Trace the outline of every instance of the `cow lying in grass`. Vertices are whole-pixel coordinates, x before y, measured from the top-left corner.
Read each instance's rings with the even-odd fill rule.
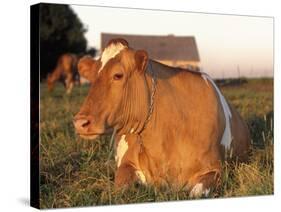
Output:
[[[133,50],[124,39],[116,39],[109,42],[98,61],[86,56],[80,60],[78,66],[80,74],[92,82],[91,88],[79,112],[74,119],[75,130],[82,138],[94,139],[103,134],[108,134],[113,128],[116,132],[116,154],[117,170],[115,176],[115,184],[117,188],[129,185],[137,181],[143,184],[160,186],[167,185],[177,188],[185,188],[190,191],[190,197],[199,197],[208,195],[211,188],[215,188],[219,183],[222,170],[221,162],[227,159],[226,157],[241,161],[247,160],[250,142],[249,133],[246,125],[235,109],[227,102],[214,82],[207,74],[170,67],[149,59],[147,52],[142,50]]]
[[[48,91],[52,91],[56,82],[59,81],[63,82],[64,85],[66,89],[67,94],[70,94],[76,79],[77,80],[79,81],[79,75],[77,69],[77,64],[78,60],[76,55],[72,54],[64,54],[59,57],[56,67],[48,76],[47,79]]]

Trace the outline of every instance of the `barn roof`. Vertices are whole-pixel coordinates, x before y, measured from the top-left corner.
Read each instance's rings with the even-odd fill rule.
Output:
[[[191,36],[178,36],[170,35],[166,36],[144,35],[137,35],[119,34],[101,33],[101,47],[103,50],[110,39],[117,38],[122,38],[128,41],[130,47],[137,49],[142,49],[146,50],[151,58],[161,60],[179,60],[196,61],[200,61],[197,47],[195,37]]]

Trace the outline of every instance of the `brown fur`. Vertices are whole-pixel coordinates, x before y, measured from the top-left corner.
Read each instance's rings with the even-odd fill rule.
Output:
[[[191,190],[197,183],[202,183],[205,189],[217,186],[222,172],[221,163],[226,159],[224,148],[220,143],[225,127],[225,120],[223,110],[217,94],[211,83],[207,84],[200,74],[181,69],[173,68],[148,59],[147,53],[141,49],[137,51],[129,48],[123,50],[106,64],[103,70],[97,75],[99,61],[81,60],[80,66],[92,73],[87,75],[92,83],[89,93],[74,121],[77,133],[86,138],[94,138],[109,131],[112,127],[117,131],[116,146],[121,135],[126,135],[126,140],[128,144],[128,149],[122,159],[120,167],[116,171],[115,182],[116,188],[129,185],[137,180],[135,171],[140,170],[144,173],[147,183],[155,185],[169,185],[175,188],[185,187]],[[247,159],[250,140],[247,127],[235,109],[231,107],[232,114],[231,127],[233,137],[232,146],[232,157],[243,161]],[[157,79],[156,93],[154,100],[154,109],[150,120],[142,131],[147,116],[150,103],[150,97],[152,89],[151,72],[148,67],[149,61]],[[116,78],[116,74],[123,76]],[[133,133],[129,132],[133,129]]]
[[[58,81],[62,81],[63,82],[65,87],[68,94],[72,92],[71,91],[75,82],[75,78],[78,78],[78,82],[79,80],[79,76],[77,70],[77,56],[72,54],[64,54],[59,57],[56,67],[52,72],[52,73],[48,75],[47,82],[49,92],[50,91],[52,91],[56,82]]]

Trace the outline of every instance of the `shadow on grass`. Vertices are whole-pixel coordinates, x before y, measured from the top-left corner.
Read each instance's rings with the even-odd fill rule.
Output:
[[[261,117],[254,115],[248,118],[246,121],[249,127],[250,132],[253,146],[255,148],[265,149],[266,142],[269,138],[272,142],[273,140],[273,128],[274,130],[273,121],[274,115],[273,111],[271,111],[265,115],[263,116],[265,117]]]

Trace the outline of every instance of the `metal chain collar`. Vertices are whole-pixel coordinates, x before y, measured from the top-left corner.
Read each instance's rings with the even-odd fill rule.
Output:
[[[151,72],[152,89],[150,99],[150,104],[147,117],[146,118],[146,119],[142,128],[138,134],[139,134],[146,128],[147,124],[149,121],[151,119],[154,107],[154,102],[155,98],[156,88],[157,83],[155,74],[152,68],[151,62],[149,60],[149,69]]]

